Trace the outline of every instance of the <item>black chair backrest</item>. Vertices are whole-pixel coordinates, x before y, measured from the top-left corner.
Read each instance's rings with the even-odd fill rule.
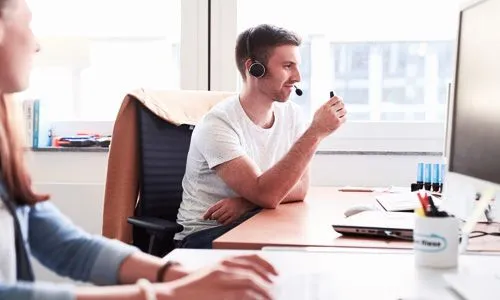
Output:
[[[136,214],[142,216],[156,217],[176,222],[178,209],[182,199],[182,180],[185,172],[187,156],[189,148],[193,126],[187,125],[176,126],[158,117],[143,105],[137,101],[138,109],[137,107],[139,129],[138,133],[139,139],[140,186],[139,201]]]

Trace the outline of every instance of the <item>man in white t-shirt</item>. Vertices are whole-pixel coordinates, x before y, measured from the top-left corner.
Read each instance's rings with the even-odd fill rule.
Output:
[[[192,136],[183,183],[183,199],[178,212],[178,222],[185,228],[174,237],[179,248],[211,248],[213,240],[236,226],[263,208],[275,208],[281,203],[304,200],[309,186],[308,166],[321,140],[333,132],[345,122],[344,104],[340,98],[334,96],[317,110],[310,126],[305,127],[297,105],[288,100],[295,84],[301,80],[299,69],[300,60],[299,47],[302,39],[288,30],[270,25],[259,25],[240,34],[237,40],[235,52],[237,66],[244,80],[244,87],[240,94],[221,102],[205,115],[195,128]]]

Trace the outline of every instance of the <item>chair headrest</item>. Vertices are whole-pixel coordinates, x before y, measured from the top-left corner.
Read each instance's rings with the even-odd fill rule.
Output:
[[[186,124],[189,125],[194,125],[217,103],[227,98],[236,94],[235,92],[213,91],[176,90],[154,90],[138,89],[129,93],[126,97],[132,97],[139,101],[151,111],[161,118],[173,124],[178,125]]]

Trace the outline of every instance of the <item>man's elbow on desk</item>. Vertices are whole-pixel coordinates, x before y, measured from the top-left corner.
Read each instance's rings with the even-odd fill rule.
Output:
[[[283,200],[280,204],[292,203],[295,202],[303,202],[305,199],[305,195],[304,197],[294,198],[290,198],[288,197]]]
[[[307,193],[309,189],[309,179],[307,175],[302,178],[286,196],[280,203],[300,202],[305,200]]]
[[[263,192],[262,196],[258,196],[250,198],[246,198],[250,201],[259,206],[263,208],[270,209],[275,209],[280,203],[281,202],[279,198],[272,196],[267,195]]]
[[[277,208],[281,204],[295,202],[301,202],[305,200],[309,188],[309,184],[308,180],[300,180],[294,187],[290,192],[283,197],[276,195],[272,195],[272,193],[267,192],[261,194],[268,195],[267,197],[260,197],[259,202],[263,204],[256,204],[264,208],[268,208],[273,209]]]
[[[271,209],[275,209],[281,204],[296,202],[300,202],[304,201],[307,191],[308,190],[302,190],[304,191],[297,192],[293,192],[293,191],[284,197],[280,198],[281,197],[272,196],[262,197],[258,197],[259,199],[255,201],[251,201],[253,202],[259,206],[263,208]]]
[[[255,192],[251,195],[243,196],[244,198],[258,206],[262,208],[270,209],[274,209],[278,207],[282,203],[301,201],[299,195],[292,195],[290,193],[287,195],[280,195],[276,190],[276,192],[268,190],[264,191],[263,189],[255,189]],[[289,196],[294,196],[290,198]]]
[[[285,194],[283,190],[262,187],[257,180],[257,181],[253,188],[250,189],[246,189],[246,193],[241,193],[241,196],[258,206],[264,208],[270,209],[274,209],[278,207],[282,203],[299,202],[304,200],[307,194],[309,187],[308,180],[302,180],[298,182],[289,192]]]

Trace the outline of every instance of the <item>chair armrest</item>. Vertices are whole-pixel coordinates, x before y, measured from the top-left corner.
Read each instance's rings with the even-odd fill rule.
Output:
[[[128,223],[150,231],[154,231],[161,234],[164,233],[175,233],[179,232],[183,230],[182,226],[174,222],[163,219],[152,217],[138,216],[134,216],[136,217],[131,217],[127,218]]]

